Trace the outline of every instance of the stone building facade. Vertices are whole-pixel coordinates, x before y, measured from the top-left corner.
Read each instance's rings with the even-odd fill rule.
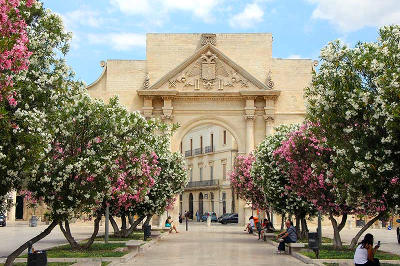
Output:
[[[186,159],[189,182],[184,192],[180,197],[179,210],[180,213],[190,212],[191,216],[195,216],[196,212],[201,215],[207,212],[215,212],[218,217],[223,214],[237,212],[238,201],[230,185],[229,175],[238,152],[236,142],[232,135],[225,129],[219,126],[211,125],[204,125],[192,129],[182,140],[180,149]]]
[[[172,138],[171,149],[179,152],[181,141],[188,132],[197,127],[210,124],[222,127],[232,135],[236,142],[238,154],[250,153],[267,135],[273,134],[273,127],[282,124],[301,122],[304,118],[305,108],[303,95],[304,89],[310,84],[314,62],[308,59],[281,59],[272,57],[272,47],[273,39],[271,33],[258,33],[254,34],[147,34],[145,60],[109,60],[101,62],[103,69],[101,76],[87,88],[91,96],[106,100],[115,95],[119,96],[123,104],[131,111],[139,111],[146,117],[158,117],[169,123],[177,123],[181,125]],[[244,223],[251,210],[245,202],[239,200],[237,208],[240,222]],[[172,216],[178,218],[179,206],[175,207]]]

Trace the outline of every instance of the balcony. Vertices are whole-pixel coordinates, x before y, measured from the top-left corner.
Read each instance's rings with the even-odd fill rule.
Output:
[[[185,189],[187,190],[191,190],[201,188],[205,188],[218,187],[219,185],[219,180],[206,180],[204,181],[193,181],[188,183]]]
[[[203,150],[202,148],[196,148],[194,151],[194,155],[198,155],[203,153],[202,149]]]
[[[206,146],[205,149],[205,153],[211,153],[215,151],[215,146]]]
[[[189,157],[192,156],[192,150],[189,150],[185,151],[185,157]]]

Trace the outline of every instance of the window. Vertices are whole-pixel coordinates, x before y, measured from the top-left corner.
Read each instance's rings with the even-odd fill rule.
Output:
[[[202,155],[203,151],[203,138],[204,137],[200,136],[200,152]]]
[[[194,181],[193,180],[193,168],[190,168],[190,182]]]
[[[202,181],[203,177],[203,169],[201,166],[199,169],[199,173],[200,181]]]
[[[183,149],[182,140],[180,143],[180,149],[181,155],[183,153]]]
[[[192,157],[193,153],[193,141],[194,140],[190,139],[190,154]]]
[[[213,166],[210,166],[210,180],[213,180]]]
[[[223,164],[222,167],[222,172],[223,180],[226,180],[226,164]]]
[[[210,141],[211,145],[210,143],[211,148],[211,152],[214,152],[214,143],[213,139],[214,141],[213,134],[214,133],[211,133],[210,137]]]
[[[226,136],[227,133],[225,129],[223,132],[223,144],[226,145],[226,140],[227,134]]]

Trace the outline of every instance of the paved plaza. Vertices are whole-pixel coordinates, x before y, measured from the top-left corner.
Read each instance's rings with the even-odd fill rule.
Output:
[[[36,227],[29,227],[26,222],[17,222],[15,223],[10,223],[5,227],[0,227],[0,237],[1,241],[0,250],[0,257],[6,257],[21,245],[44,230],[48,225],[40,225]],[[56,226],[50,234],[40,241],[34,245],[34,249],[45,249],[63,244],[68,243],[58,226]],[[78,240],[82,240],[88,238],[92,234],[93,230],[93,222],[88,222],[86,223],[79,223],[71,224],[71,230],[74,237]],[[104,226],[101,226],[99,232],[102,233],[104,232]]]
[[[190,224],[190,232],[185,232],[183,226],[179,226],[181,230],[179,234],[173,234],[166,238],[161,240],[154,246],[142,254],[138,255],[135,260],[125,265],[138,265],[142,266],[149,265],[172,265],[176,266],[185,265],[201,266],[242,265],[250,265],[254,266],[259,265],[306,265],[291,256],[274,254],[275,247],[263,241],[258,241],[256,237],[248,234],[243,231],[243,227],[237,226],[214,224],[208,229],[204,223],[200,224]]]

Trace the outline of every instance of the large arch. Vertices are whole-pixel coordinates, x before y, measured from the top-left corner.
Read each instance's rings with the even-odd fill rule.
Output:
[[[146,60],[109,60],[102,62],[103,72],[99,78],[88,87],[90,96],[106,100],[115,95],[120,96],[121,103],[132,111],[140,111],[145,118],[158,118],[167,123],[176,123],[181,124],[171,139],[171,151],[179,151],[182,138],[193,128],[207,124],[215,125],[225,128],[236,141],[238,154],[250,153],[267,135],[273,134],[273,127],[284,124],[301,122],[304,118],[305,110],[303,93],[311,80],[314,62],[305,59],[291,60],[272,57],[272,34],[198,34],[147,34]],[[231,207],[237,210],[242,224],[246,221],[248,206],[242,201]],[[172,215],[175,220],[178,216],[179,208],[177,199],[177,205]],[[184,197],[184,210],[189,199]]]
[[[238,153],[246,153],[245,139],[246,135],[241,132],[236,132],[239,130],[235,130],[235,126],[231,124],[228,120],[217,116],[210,115],[206,116],[200,116],[188,121],[183,123],[178,129],[175,133],[171,141],[171,151],[179,151],[180,147],[180,143],[184,136],[194,128],[204,125],[215,125],[220,126],[230,132],[234,138],[237,144],[238,148]]]

